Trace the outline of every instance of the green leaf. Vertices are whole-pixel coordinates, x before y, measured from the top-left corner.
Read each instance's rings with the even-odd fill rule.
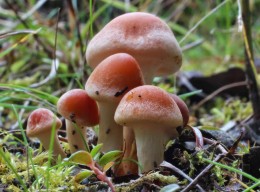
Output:
[[[70,161],[75,163],[84,165],[88,166],[92,164],[93,162],[93,160],[90,153],[86,151],[79,151],[74,153],[67,159]]]
[[[177,184],[172,184],[168,185],[164,187],[159,191],[161,192],[174,192],[179,190],[180,188],[181,187]]]
[[[114,151],[112,151],[108,152],[101,157],[98,163],[99,163],[99,165],[103,167],[108,163],[114,161],[119,158],[122,154],[124,152],[116,150]]]
[[[85,170],[77,174],[74,178],[74,180],[78,183],[79,183],[86,178],[90,177],[94,172],[89,170]]]
[[[103,171],[104,172],[105,172],[111,168],[115,163],[113,162],[109,162],[104,166]]]
[[[93,159],[97,154],[98,153],[99,153],[103,145],[104,144],[97,144],[96,147],[95,145],[91,151],[91,155]]]

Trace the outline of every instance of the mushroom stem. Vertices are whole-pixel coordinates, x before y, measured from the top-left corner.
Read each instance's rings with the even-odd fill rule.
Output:
[[[69,120],[66,119],[66,127],[67,137],[69,145],[69,146],[71,153],[73,153],[79,150],[88,150],[86,135],[86,128],[88,127],[80,126],[78,125]]]
[[[137,148],[137,154],[138,160],[141,166],[141,168],[139,168],[139,173],[146,172],[147,172],[154,169],[155,168],[163,161],[164,157],[165,146],[168,140],[170,140],[169,134],[168,134],[164,131],[160,124],[149,123],[151,124],[145,125],[146,124],[140,125],[134,125],[133,127],[134,129]]]
[[[117,150],[122,149],[123,141],[123,131],[122,126],[121,126],[116,123],[114,119],[114,115],[117,105],[109,103],[101,102],[98,103],[100,113],[99,132],[98,143],[103,143],[102,151],[107,152],[113,150]]]
[[[62,148],[59,141],[57,131],[56,131],[54,135],[53,143],[53,147],[52,152],[53,150],[53,156],[58,157],[60,154],[61,158],[66,158],[66,154]],[[50,141],[51,143],[50,133],[46,133],[42,134],[36,137],[39,139],[43,146],[46,150],[50,150]],[[50,139],[45,139],[48,138]]]
[[[122,160],[122,162],[116,167],[115,168],[114,174],[118,177],[118,176],[122,176],[130,174],[134,174],[137,175],[138,173],[138,164],[136,163],[131,160],[138,161],[137,156],[137,154],[136,145],[134,132],[132,128],[124,126],[123,129],[123,137],[124,141],[123,146],[124,154]]]
[[[149,85],[151,85],[153,81],[153,79],[155,76],[155,71],[153,67],[154,66],[144,66],[139,64],[141,69],[142,71],[143,76],[144,80],[144,84]],[[141,58],[137,57],[136,59],[138,63],[139,63],[143,60],[142,56]],[[146,62],[147,63],[153,62],[149,59],[144,61]]]

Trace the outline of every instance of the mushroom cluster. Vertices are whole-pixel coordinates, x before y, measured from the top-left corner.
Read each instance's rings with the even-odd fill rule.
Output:
[[[151,84],[155,76],[163,76],[175,73],[180,69],[182,62],[181,50],[175,37],[171,30],[165,22],[156,16],[147,13],[137,12],[120,15],[110,22],[89,42],[86,53],[86,61],[93,70],[86,82],[85,86],[85,90],[75,89],[69,91],[61,96],[57,104],[57,110],[66,120],[66,129],[68,142],[72,153],[78,150],[85,150],[87,146],[86,135],[86,127],[93,126],[99,123],[98,143],[103,143],[102,151],[107,152],[113,150],[124,150],[123,162],[114,169],[115,175],[134,174],[145,172],[153,169],[159,165],[163,160],[163,156],[166,143],[171,139],[178,137],[177,128],[185,126],[188,122],[189,118],[189,112],[187,106],[179,97]],[[56,154],[65,157],[64,152],[57,146]],[[138,161],[141,166],[138,172],[138,165],[129,159]],[[52,114],[53,120],[51,124],[57,121]],[[28,124],[28,133],[32,125]],[[41,123],[37,127],[44,127]],[[48,144],[43,146],[48,149]],[[55,139],[55,144],[59,144]],[[56,125],[57,128],[61,125]]]

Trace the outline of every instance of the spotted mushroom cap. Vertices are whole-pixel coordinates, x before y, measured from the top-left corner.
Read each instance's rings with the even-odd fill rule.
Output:
[[[133,56],[137,61],[139,63],[142,70],[147,70],[152,67],[155,71],[155,75],[167,75],[178,71],[182,63],[182,56],[180,47],[173,33],[167,24],[157,16],[148,13],[140,12],[134,12],[132,13],[127,13],[117,17],[110,22],[89,42],[86,53],[86,58],[89,65],[94,68],[103,60],[110,55],[121,52],[127,53]]]
[[[126,93],[133,88],[145,84],[142,75],[141,70],[137,62],[131,55],[124,53],[118,53],[108,57],[104,60],[95,68],[90,76],[87,81],[85,87],[86,92],[94,99],[99,102],[101,101],[114,100],[115,102],[119,102],[125,93]]]
[[[99,123],[99,119],[98,108],[96,102],[90,97],[88,95],[85,91],[86,90],[78,89],[72,89],[61,96],[58,101],[57,105],[57,109],[60,114],[65,118],[69,120],[70,120],[78,125],[87,126],[93,126]]]
[[[29,115],[27,124],[26,133],[28,137],[37,137],[41,134],[48,133],[50,133],[53,126],[57,129],[58,129],[61,127],[62,123],[60,119],[51,111],[48,109],[43,108],[39,108],[35,110]]]
[[[126,94],[122,99],[119,104],[115,113],[115,120],[118,124],[123,125],[130,127],[134,124],[139,123],[143,123],[147,122],[152,123],[158,123],[163,127],[176,128],[182,125],[183,122],[181,113],[177,105],[167,92],[160,88],[155,86],[149,85],[143,85],[145,86],[140,86],[133,89]]]

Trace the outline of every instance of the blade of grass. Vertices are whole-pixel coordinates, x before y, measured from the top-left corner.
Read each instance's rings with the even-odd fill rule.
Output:
[[[27,92],[32,93],[43,99],[47,100],[53,104],[56,104],[58,100],[58,98],[52,95],[42,91],[35,89],[21,86],[9,84],[6,84],[0,83],[0,90],[1,88],[4,89],[12,89],[14,91],[27,93],[29,93]]]
[[[17,180],[18,180],[21,185],[22,186],[24,191],[26,192],[28,191],[28,187],[27,189],[26,185],[20,176],[17,172],[15,168],[11,163],[11,161],[8,161],[10,160],[6,157],[5,153],[1,147],[0,150],[0,155],[4,160],[5,162],[15,175]]]
[[[16,48],[19,44],[24,43],[26,41],[32,36],[38,33],[41,29],[40,27],[39,29],[35,30],[36,31],[32,32],[29,34],[20,39],[19,41],[15,43],[11,46],[5,50],[0,53],[0,58],[4,57],[6,55]]]
[[[80,136],[81,140],[83,141],[85,148],[87,152],[90,152],[90,150],[87,142],[86,141],[84,135],[83,137],[83,133],[82,133],[80,128],[74,123],[73,124],[77,132]]]
[[[212,164],[228,170],[242,175],[243,176],[255,182],[259,182],[260,180],[249,174],[237,169],[223,164],[209,160],[210,159],[203,158],[204,161],[210,164]]]
[[[257,187],[260,185],[260,181],[257,182],[251,186],[249,187],[245,190],[242,192],[248,192]]]
[[[35,30],[17,30],[19,31],[14,31],[1,34],[0,35],[0,39],[6,38],[12,36],[19,35],[23,34],[21,35],[35,34]]]
[[[198,21],[185,35],[179,42],[179,44],[182,44],[185,39],[196,29],[197,29],[198,26],[205,21],[205,20],[219,9],[228,2],[231,0],[225,0],[213,9],[207,14]]]
[[[191,91],[193,92],[186,93],[179,95],[178,96],[183,99],[190,97],[197,94],[202,93],[202,90],[197,90],[195,91]]]
[[[112,6],[119,9],[123,11],[125,11],[126,7],[125,8],[125,3],[124,1],[108,0],[100,0],[103,2],[110,5],[111,6]],[[131,12],[135,12],[139,10],[134,6],[129,5],[128,7],[128,11]]]
[[[0,106],[6,108],[11,108],[16,107],[14,108],[20,109],[33,110],[39,108],[35,106],[26,106],[14,104],[4,103],[0,103]]]
[[[109,7],[109,4],[105,4],[96,11],[94,12],[96,13],[92,14],[92,19],[89,19],[88,21],[82,30],[81,35],[83,38],[86,38],[86,35],[88,31],[90,28],[90,27],[95,20]]]

